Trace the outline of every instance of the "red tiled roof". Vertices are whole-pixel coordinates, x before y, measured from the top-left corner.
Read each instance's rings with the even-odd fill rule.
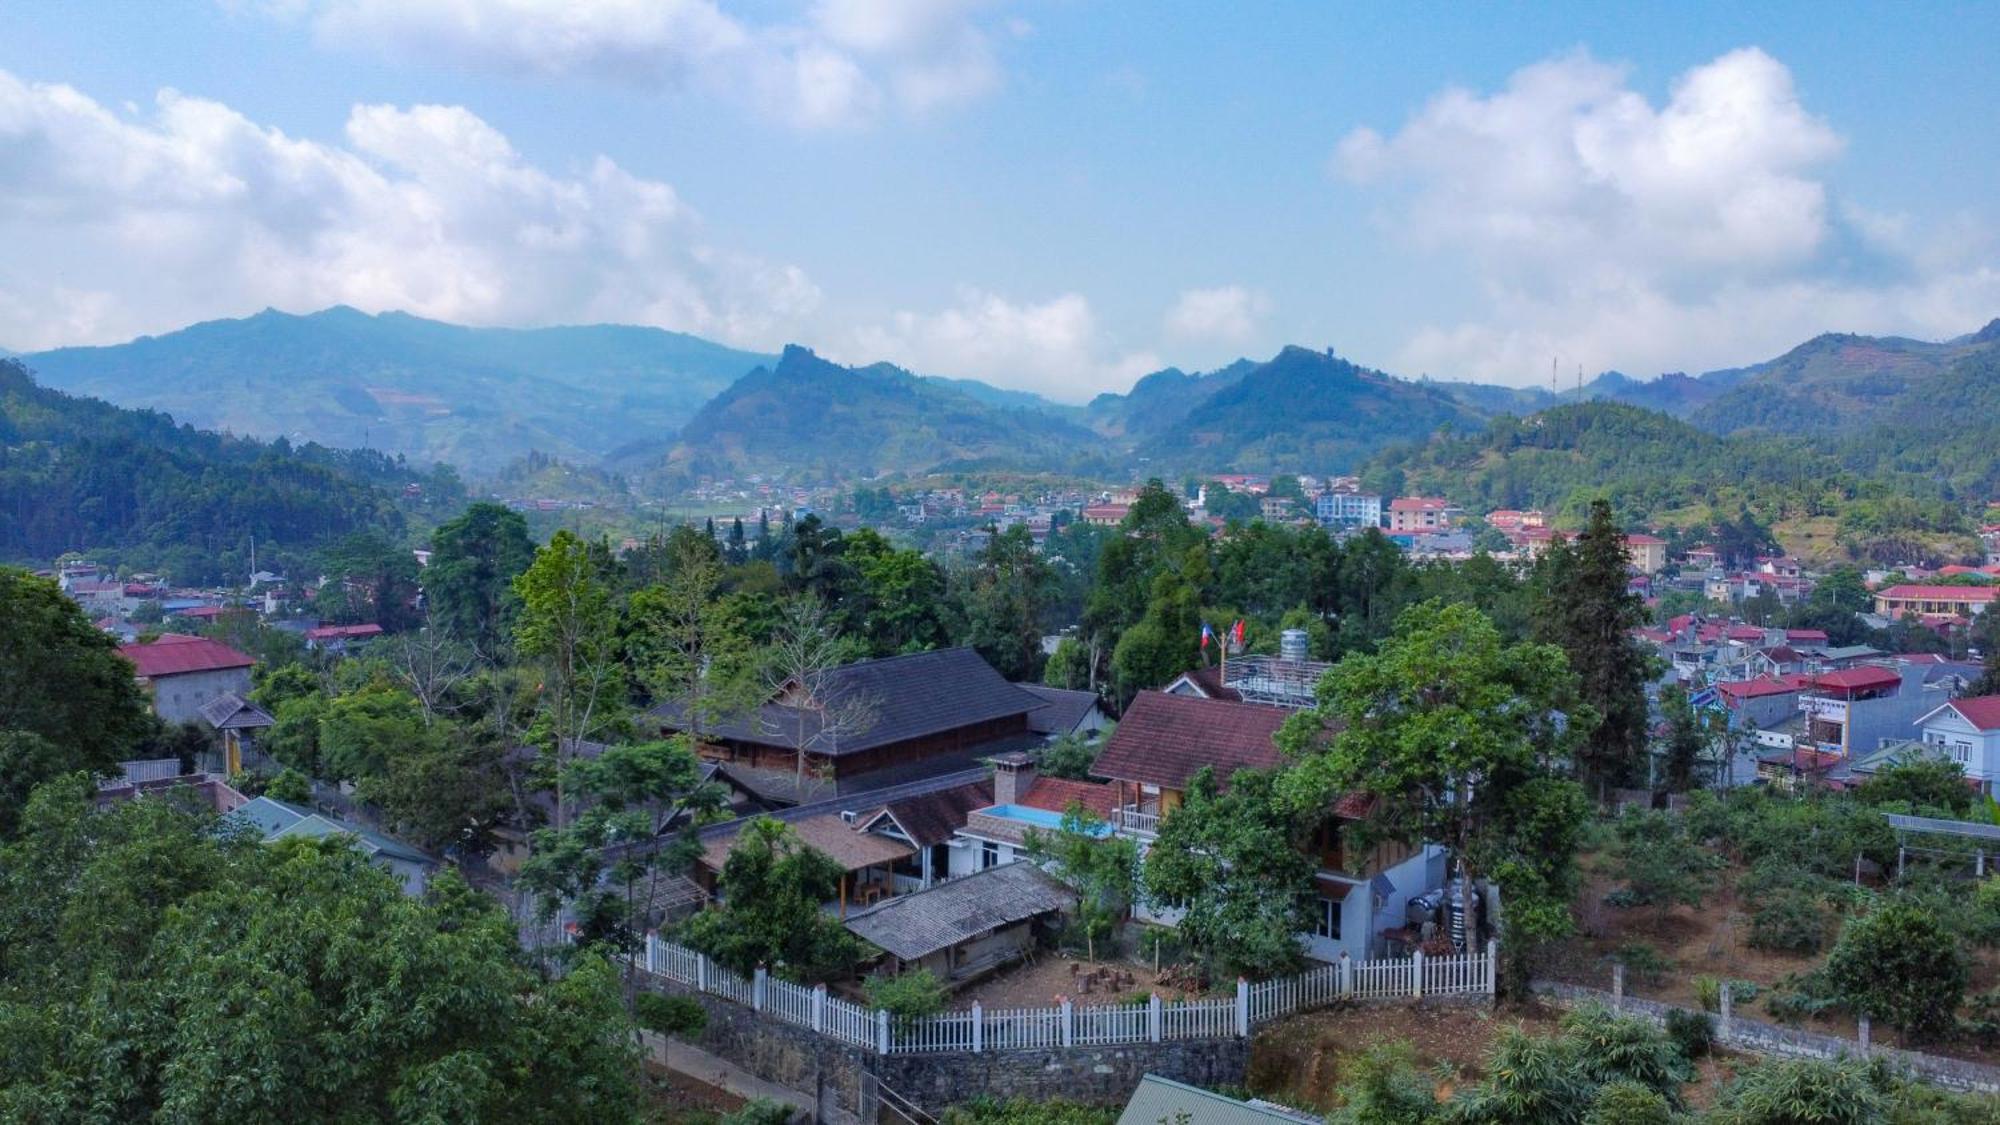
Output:
[[[1818,687],[1854,690],[1887,686],[1900,683],[1902,677],[1894,670],[1877,666],[1864,665],[1825,673],[1814,678],[1814,685]]]
[[[1065,814],[1072,804],[1078,804],[1100,819],[1109,819],[1116,804],[1115,787],[1109,784],[1053,777],[1038,777],[1018,802],[1025,806]]]
[[[1241,694],[1235,689],[1224,684],[1220,667],[1212,665],[1191,670],[1183,674],[1208,698],[1241,703]]]
[[[1625,539],[1628,544],[1639,545],[1664,545],[1666,541],[1659,537],[1648,534],[1636,533],[1627,535]]]
[[[221,643],[205,638],[176,634],[164,634],[150,644],[131,644],[120,646],[119,652],[135,665],[138,675],[147,678],[251,666],[254,662],[252,658]]]
[[[1802,685],[1769,677],[1757,677],[1750,680],[1719,683],[1715,685],[1717,691],[1730,698],[1740,700],[1801,692]]]
[[[1184,790],[1189,779],[1203,766],[1212,766],[1219,783],[1242,768],[1272,768],[1282,761],[1272,738],[1289,714],[1277,707],[1169,695],[1151,691],[1138,694],[1112,733],[1092,770],[1103,777]]]
[[[1451,506],[1447,500],[1441,498],[1419,497],[1400,497],[1392,500],[1389,505],[1390,511],[1441,511]]]
[[[1785,629],[1784,634],[1789,641],[1816,641],[1823,642],[1829,639],[1826,631],[1818,629]]]
[[[1949,705],[1981,732],[2000,730],[2000,694],[1957,699]]]
[[[1901,584],[1875,592],[1877,597],[1947,601],[1991,602],[2000,591],[1990,586],[1971,585],[1967,586],[1947,585]]]

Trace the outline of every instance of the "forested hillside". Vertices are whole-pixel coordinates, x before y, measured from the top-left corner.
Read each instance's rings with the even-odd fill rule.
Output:
[[[1828,523],[1840,546],[1859,556],[1895,561],[1919,554],[1952,555],[1974,549],[1963,537],[1970,529],[1964,498],[1939,482],[1885,462],[1855,467],[1831,450],[1804,438],[1758,435],[1716,436],[1660,413],[1609,401],[1562,405],[1525,418],[1502,416],[1478,432],[1444,436],[1385,454],[1372,463],[1367,476],[1385,491],[1447,495],[1478,511],[1500,508],[1542,508],[1573,524],[1594,497],[1610,499],[1623,519],[1695,526],[1749,510],[1768,523],[1803,527],[1806,520]]]
[[[128,406],[165,410],[194,425],[270,439],[284,437],[342,447],[368,447],[426,463],[443,459],[470,471],[488,471],[531,449],[593,462],[623,443],[675,430],[733,379],[770,357],[655,328],[607,325],[531,329],[469,328],[398,313],[370,315],[341,306],[302,317],[270,310],[243,319],[214,321],[116,346],[60,349],[29,356],[29,363],[48,386]]]
[[[19,360],[0,360],[0,557],[43,562],[65,551],[94,551],[101,558],[159,570],[178,582],[207,582],[246,574],[251,537],[255,537],[261,558],[276,560],[285,552],[306,550],[359,530],[399,534],[405,523],[399,499],[407,485],[418,485],[416,502],[446,512],[463,503],[463,490],[450,470],[422,471],[379,453],[262,442],[198,430],[157,412],[124,409],[40,387]]]
[[[1000,407],[886,364],[847,369],[796,346],[786,348],[778,363],[752,371],[706,405],[685,429],[668,462],[674,470],[690,473],[795,472],[813,479],[865,478],[881,474],[1010,468],[1075,469],[1097,463],[1098,438],[1087,430],[1042,412]]]
[[[1244,372],[1236,382],[1207,396],[1184,416],[1142,445],[1141,452],[1159,464],[1193,469],[1250,471],[1310,468],[1324,472],[1346,471],[1359,465],[1370,455],[1398,441],[1419,440],[1441,429],[1477,428],[1483,418],[1434,384],[1410,382],[1357,366],[1327,353],[1289,346],[1269,361]]]

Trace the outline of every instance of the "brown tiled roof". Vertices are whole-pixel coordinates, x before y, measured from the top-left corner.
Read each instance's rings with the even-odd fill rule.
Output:
[[[880,835],[861,832],[835,812],[804,818],[790,824],[804,843],[828,855],[850,872],[871,866],[893,862],[914,853],[910,846]],[[739,832],[705,841],[702,864],[720,873],[740,833]]]
[[[1141,692],[1128,708],[1093,766],[1093,773],[1109,778],[1181,790],[1202,766],[1212,766],[1219,783],[1243,768],[1272,768],[1282,762],[1272,738],[1291,712],[1269,706]]]
[[[1116,803],[1115,788],[1110,784],[1052,777],[1038,777],[1017,803],[1024,806],[1065,814],[1072,804],[1079,804],[1086,810],[1101,819],[1109,819]]]
[[[139,677],[154,678],[181,674],[253,666],[252,658],[219,642],[205,638],[179,634],[163,634],[151,643],[122,645],[118,651],[136,667]]]
[[[862,814],[856,821],[857,826],[866,826],[876,815],[887,814],[920,846],[930,846],[947,841],[965,824],[969,813],[974,809],[988,807],[994,802],[991,779],[915,796],[892,802],[874,812]]]

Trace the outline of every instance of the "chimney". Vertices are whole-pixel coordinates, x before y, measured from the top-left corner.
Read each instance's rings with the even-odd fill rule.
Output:
[[[994,804],[999,805],[1014,805],[1033,786],[1036,772],[1033,762],[1026,753],[1010,752],[994,758]]]
[[[1286,629],[1281,634],[1280,641],[1281,659],[1290,663],[1304,663],[1309,657],[1309,638],[1307,632],[1301,629]]]

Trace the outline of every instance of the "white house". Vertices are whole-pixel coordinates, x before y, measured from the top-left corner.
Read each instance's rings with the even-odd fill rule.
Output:
[[[1918,720],[1923,743],[1941,749],[1949,759],[1963,766],[1967,779],[1977,782],[1982,792],[1992,793],[2000,776],[2000,694],[1953,700],[1927,713]]]

